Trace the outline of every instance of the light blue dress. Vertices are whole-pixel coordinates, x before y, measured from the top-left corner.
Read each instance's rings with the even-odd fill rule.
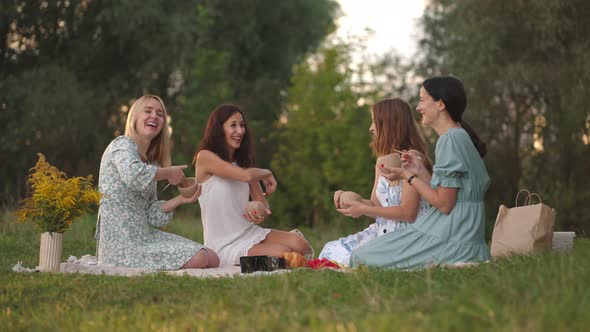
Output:
[[[407,226],[408,222],[377,217],[375,222],[360,232],[326,243],[319,256],[320,259],[325,258],[344,266],[348,266],[350,261],[350,257],[353,250],[385,234],[399,230]],[[394,186],[390,186],[388,181],[383,176],[379,176],[375,194],[380,203],[384,207],[397,206],[401,205],[402,191],[402,184],[400,183]],[[429,204],[421,197],[417,216],[421,215],[429,208]]]
[[[160,207],[163,202],[157,200],[157,187],[154,178],[157,170],[156,166],[144,163],[140,158],[136,143],[127,136],[119,136],[109,144],[102,157],[99,178],[99,190],[102,194],[97,225],[97,252],[99,264],[103,264],[138,268],[162,270],[175,270],[180,268],[204,246],[179,236],[161,231],[155,228],[167,225],[172,217],[172,212],[165,213]]]
[[[436,146],[436,160],[430,187],[458,188],[456,204],[448,216],[432,206],[412,224],[395,232],[384,235],[354,250],[351,257],[351,266],[363,265],[394,269],[418,269],[434,264],[449,264],[479,262],[489,260],[491,256],[484,238],[484,197],[489,185],[489,178],[484,164],[466,131],[461,128],[452,128],[440,137]]]

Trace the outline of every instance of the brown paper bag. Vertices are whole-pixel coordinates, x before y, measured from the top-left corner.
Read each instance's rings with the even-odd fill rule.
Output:
[[[539,195],[535,193],[531,193],[527,190],[523,189],[517,194],[515,207],[511,208],[501,205],[499,209],[492,236],[491,253],[494,257],[511,255],[512,254],[528,254],[551,249],[553,236],[553,227],[555,220],[556,213],[554,209],[542,203]],[[523,192],[527,195],[523,206],[518,206],[518,201],[519,197]],[[531,204],[532,198],[536,197],[539,201],[539,204]]]

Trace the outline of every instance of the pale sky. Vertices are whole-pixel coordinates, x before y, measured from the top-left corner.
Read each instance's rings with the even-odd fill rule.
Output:
[[[367,53],[383,54],[393,49],[406,58],[413,56],[417,48],[417,20],[422,14],[425,4],[425,0],[337,0],[340,4],[343,15],[338,21],[338,36],[354,35],[359,36],[365,35],[365,28],[374,29],[374,33],[367,41]]]

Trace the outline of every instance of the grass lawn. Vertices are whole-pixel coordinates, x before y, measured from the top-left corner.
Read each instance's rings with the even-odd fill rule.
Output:
[[[498,261],[476,267],[459,269],[439,268],[414,272],[369,270],[365,269],[350,273],[327,271],[297,270],[291,273],[268,276],[225,279],[201,279],[160,274],[140,277],[114,277],[89,275],[36,273],[14,273],[9,270],[19,260],[24,266],[33,267],[38,263],[39,235],[31,224],[17,224],[9,213],[5,213],[0,221],[0,331],[36,330],[145,330],[188,331],[245,330],[412,331],[416,330],[573,331],[587,330],[590,325],[590,291],[588,285],[590,278],[590,239],[577,239],[572,254],[549,254]],[[95,252],[92,217],[76,222],[73,229],[65,235],[63,259]],[[166,230],[202,242],[202,232],[197,220],[187,215],[176,218]],[[325,242],[352,231],[351,224],[315,232],[304,230],[317,252]]]

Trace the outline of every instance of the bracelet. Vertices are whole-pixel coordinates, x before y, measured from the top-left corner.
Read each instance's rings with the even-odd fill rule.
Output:
[[[411,181],[417,176],[413,175],[409,178],[408,177],[407,183],[411,185]]]

